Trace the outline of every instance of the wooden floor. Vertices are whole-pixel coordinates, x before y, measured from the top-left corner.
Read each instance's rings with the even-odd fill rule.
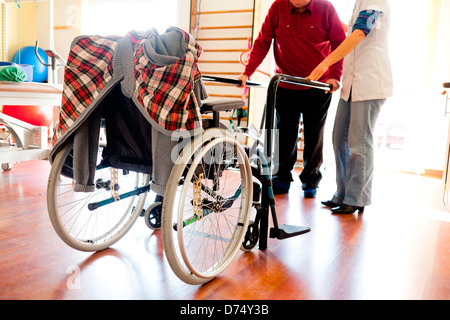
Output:
[[[110,249],[93,254],[78,252],[66,246],[52,229],[46,210],[46,187],[49,165],[46,161],[31,161],[14,165],[12,171],[0,172],[0,299],[143,299],[166,300],[265,299],[278,300],[319,299],[323,300],[398,299],[450,299],[450,215],[442,203],[441,180],[415,175],[381,171],[376,173],[374,205],[367,207],[365,214],[341,216],[334,215],[320,205],[320,200],[327,200],[334,191],[334,171],[332,167],[324,171],[324,179],[316,199],[303,199],[298,180],[293,185],[289,196],[277,196],[277,207],[280,223],[308,226],[313,230],[308,234],[282,241],[270,239],[268,251],[255,249],[248,253],[239,253],[232,265],[224,274],[204,286],[194,286],[183,283],[174,275],[165,259],[160,232],[148,230],[141,218],[126,237]]]

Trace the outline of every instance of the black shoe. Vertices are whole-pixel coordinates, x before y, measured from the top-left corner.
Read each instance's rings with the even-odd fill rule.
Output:
[[[332,201],[333,200],[329,200],[327,201],[323,201],[320,203],[326,207],[333,208],[340,206],[339,205],[339,204]]]
[[[360,212],[358,213],[363,213],[364,211],[364,207],[362,207],[352,206],[343,204],[339,206],[332,208],[332,212],[335,214],[352,214],[356,211]]]
[[[303,190],[304,194],[304,197],[307,198],[315,198],[317,193],[317,188],[308,188]]]
[[[274,178],[272,181],[272,187],[274,195],[285,194],[287,194],[289,191],[291,183],[290,181],[285,181],[277,179],[279,178]]]

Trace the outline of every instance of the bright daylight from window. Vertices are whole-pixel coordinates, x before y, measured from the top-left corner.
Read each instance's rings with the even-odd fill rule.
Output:
[[[89,5],[83,6],[82,19],[82,34],[120,35],[124,35],[129,31],[133,30],[144,31],[155,27],[160,33],[164,32],[167,27],[176,25],[177,21],[177,0],[124,0],[122,1],[107,1],[101,2],[87,1]]]

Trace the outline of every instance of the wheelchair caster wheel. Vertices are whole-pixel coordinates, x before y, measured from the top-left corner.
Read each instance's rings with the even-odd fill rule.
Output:
[[[12,163],[2,163],[1,166],[2,170],[5,171],[10,171],[12,168]]]
[[[254,221],[250,220],[249,223],[246,234],[245,234],[243,243],[241,245],[240,249],[245,252],[247,252],[253,249],[256,245],[259,239],[259,230],[258,226]]]
[[[145,222],[148,227],[153,230],[157,230],[161,228],[161,220],[162,206],[161,202],[155,202],[147,208],[147,209],[144,216]]]

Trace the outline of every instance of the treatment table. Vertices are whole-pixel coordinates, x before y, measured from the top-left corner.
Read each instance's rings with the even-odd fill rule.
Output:
[[[0,111],[0,123],[7,129],[14,139],[14,144],[0,143],[0,163],[3,170],[10,170],[13,163],[24,161],[41,159],[42,160],[47,159],[50,150],[48,139],[49,133],[47,127],[42,127],[31,125],[25,122],[4,114]],[[0,84],[0,105],[19,105],[59,107],[61,103],[62,93],[62,86],[43,83],[24,82],[20,83],[2,81]]]

